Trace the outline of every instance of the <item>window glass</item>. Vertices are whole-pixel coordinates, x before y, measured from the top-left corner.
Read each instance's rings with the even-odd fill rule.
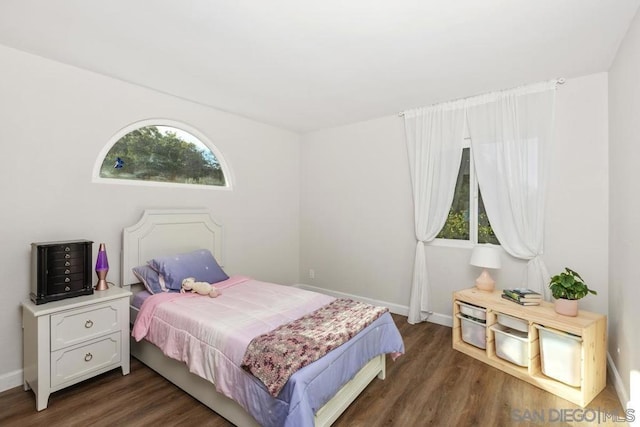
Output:
[[[464,241],[469,241],[473,243],[485,243],[500,244],[491,227],[477,183],[474,173],[471,147],[463,148],[461,163],[457,179],[453,201],[446,222],[436,238]]]
[[[199,139],[190,133],[176,127],[160,125],[150,125],[137,128],[127,133],[115,142],[104,158],[99,173],[100,178],[200,185],[213,186],[227,186],[227,181],[221,163],[211,149]]]
[[[470,212],[470,148],[464,148],[463,150],[461,163],[457,179],[453,202],[449,212],[447,220],[443,228],[437,236],[437,238],[464,240],[469,240],[470,232],[469,216]]]

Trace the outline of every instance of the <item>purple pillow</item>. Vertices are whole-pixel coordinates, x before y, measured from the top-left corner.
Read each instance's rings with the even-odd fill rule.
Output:
[[[183,280],[188,277],[192,277],[197,281],[212,283],[216,283],[228,279],[228,275],[224,272],[218,264],[209,250],[205,249],[199,249],[192,252],[154,258],[147,264],[152,268],[157,271],[164,280],[166,287],[171,290],[180,290]]]
[[[144,286],[149,293],[154,294],[165,292],[168,290],[165,285],[164,280],[154,269],[147,265],[142,265],[132,269],[133,273]]]

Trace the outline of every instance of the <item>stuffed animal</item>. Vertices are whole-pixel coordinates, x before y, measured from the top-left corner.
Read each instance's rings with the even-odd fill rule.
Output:
[[[213,298],[219,296],[220,292],[216,288],[210,284],[206,282],[198,282],[192,277],[188,277],[183,280],[180,292],[183,293],[189,291],[203,295],[208,295]]]

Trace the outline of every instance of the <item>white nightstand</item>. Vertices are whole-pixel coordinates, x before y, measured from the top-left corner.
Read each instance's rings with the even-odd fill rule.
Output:
[[[91,295],[81,296],[37,305],[30,301],[23,302],[23,346],[24,390],[33,389],[36,397],[36,407],[38,411],[45,409],[51,393],[115,368],[121,367],[123,375],[128,375],[130,368],[129,339],[129,298],[132,292],[110,284],[109,290],[96,291]]]

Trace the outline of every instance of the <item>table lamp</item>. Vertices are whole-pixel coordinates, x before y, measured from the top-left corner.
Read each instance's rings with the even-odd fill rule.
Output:
[[[473,248],[471,256],[470,264],[475,266],[482,267],[483,270],[476,280],[475,285],[479,290],[488,291],[493,291],[495,287],[495,282],[486,269],[497,269],[501,267],[500,254],[496,247],[489,245],[477,245]]]
[[[98,278],[98,282],[95,286],[95,290],[98,291],[109,290],[108,283],[107,284],[106,278],[109,268],[108,260],[106,250],[105,244],[100,242],[96,263],[95,270]]]

